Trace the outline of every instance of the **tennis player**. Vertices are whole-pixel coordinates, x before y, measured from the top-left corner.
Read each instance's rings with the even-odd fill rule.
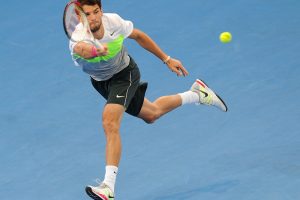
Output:
[[[106,138],[106,170],[103,182],[99,185],[95,186],[86,186],[86,192],[91,198],[101,200],[110,200],[114,199],[114,194],[115,184],[121,152],[120,126],[124,112],[142,119],[147,123],[152,123],[163,115],[185,104],[195,104],[213,105],[226,112],[227,108],[224,102],[201,80],[196,80],[188,91],[173,95],[160,97],[153,102],[149,101],[145,96],[147,84],[140,81],[140,74],[139,69],[133,58],[131,58],[123,44],[124,39],[128,38],[136,41],[142,47],[153,54],[159,59],[173,72],[178,76],[187,76],[188,72],[183,66],[180,61],[171,57],[167,54],[145,33],[140,30],[135,28],[132,22],[121,18],[118,14],[112,13],[103,13],[101,4],[101,0],[78,0],[89,22],[90,28],[93,35],[100,43],[104,44],[104,48],[99,49],[91,44],[83,42],[74,42],[70,41],[70,48],[72,57],[75,65],[80,66],[84,72],[90,76],[93,87],[106,99],[106,103],[103,109],[102,119],[102,123]]]

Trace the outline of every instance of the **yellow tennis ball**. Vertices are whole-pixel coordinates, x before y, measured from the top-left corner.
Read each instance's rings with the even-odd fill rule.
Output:
[[[232,38],[232,36],[230,32],[224,32],[220,34],[219,38],[222,43],[227,43],[231,42]]]

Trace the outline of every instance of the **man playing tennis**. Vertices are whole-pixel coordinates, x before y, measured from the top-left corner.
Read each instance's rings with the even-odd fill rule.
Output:
[[[86,193],[93,199],[108,200],[114,199],[114,189],[121,153],[120,126],[124,112],[142,119],[148,123],[152,123],[163,115],[182,105],[192,103],[210,105],[215,106],[226,112],[227,108],[224,102],[201,80],[196,80],[189,91],[173,95],[160,97],[152,103],[144,97],[147,87],[147,83],[140,82],[140,73],[138,67],[133,58],[129,56],[127,51],[123,44],[123,39],[128,38],[135,40],[139,45],[153,54],[165,63],[168,68],[179,76],[184,76],[188,75],[187,70],[182,66],[181,62],[169,56],[161,50],[159,46],[145,33],[133,27],[133,22],[122,19],[119,15],[111,13],[102,13],[101,0],[77,0],[86,15],[93,35],[105,47],[100,49],[88,43],[82,42],[74,42],[70,41],[70,48],[73,59],[76,65],[81,67],[91,78],[92,85],[107,101],[103,110],[102,123],[106,138],[106,172],[103,182],[98,186],[86,186]]]

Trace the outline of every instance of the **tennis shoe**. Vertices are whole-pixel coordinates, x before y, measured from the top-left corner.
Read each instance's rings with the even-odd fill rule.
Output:
[[[101,183],[100,185],[95,187],[93,186],[87,186],[85,190],[86,190],[86,192],[92,199],[97,200],[114,200],[114,195],[112,191],[105,183]]]
[[[192,86],[190,90],[193,92],[197,93],[199,97],[199,103],[196,104],[201,104],[210,105],[214,106],[220,109],[225,112],[228,110],[226,105],[224,101],[211,89],[201,80],[197,79]]]

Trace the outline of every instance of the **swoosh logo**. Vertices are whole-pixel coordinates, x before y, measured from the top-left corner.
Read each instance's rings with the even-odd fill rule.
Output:
[[[204,99],[205,98],[208,96],[208,93],[204,91],[201,90],[199,91],[205,95]]]
[[[109,199],[114,198],[114,196],[109,195],[108,197]]]
[[[122,98],[126,96],[122,96],[116,95],[116,98]]]
[[[203,97],[207,97],[208,95],[208,93],[199,89],[196,88],[194,89],[204,94],[205,96]]]
[[[114,30],[111,34],[110,32],[110,36],[114,36],[112,35],[116,32]]]

